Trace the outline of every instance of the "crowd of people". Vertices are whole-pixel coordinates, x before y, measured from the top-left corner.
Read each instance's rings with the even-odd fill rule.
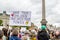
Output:
[[[51,29],[51,31],[47,28],[44,26],[42,26],[41,29],[35,29],[22,31],[19,29],[18,31],[16,28],[9,30],[5,28],[4,27],[1,31],[0,29],[0,40],[47,40],[51,39],[52,40],[56,38],[56,39],[60,38],[60,32],[58,31],[52,31]]]

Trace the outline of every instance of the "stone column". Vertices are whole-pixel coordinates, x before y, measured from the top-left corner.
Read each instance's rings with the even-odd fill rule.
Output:
[[[45,8],[45,0],[42,0],[42,19],[41,23],[44,24],[46,24],[47,23],[46,18],[46,16],[45,11],[46,13]]]
[[[42,0],[42,19],[45,19],[45,0]]]

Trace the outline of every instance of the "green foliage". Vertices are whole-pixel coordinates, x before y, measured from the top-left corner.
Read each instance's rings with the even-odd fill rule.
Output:
[[[12,26],[12,28],[14,28],[19,27],[21,30],[21,27],[26,27],[26,29],[30,29],[29,28],[28,26]]]
[[[26,29],[28,30],[29,28],[27,25]]]
[[[0,22],[0,26],[3,26],[3,23],[2,25],[3,21],[1,19]]]
[[[12,28],[15,28],[19,26],[17,26],[12,26]]]

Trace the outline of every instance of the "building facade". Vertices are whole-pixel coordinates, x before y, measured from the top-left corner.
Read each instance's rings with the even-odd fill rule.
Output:
[[[0,13],[0,20],[4,21],[3,22],[3,27],[4,27],[8,28],[9,24],[9,15],[5,13],[7,12],[2,12],[4,13]]]

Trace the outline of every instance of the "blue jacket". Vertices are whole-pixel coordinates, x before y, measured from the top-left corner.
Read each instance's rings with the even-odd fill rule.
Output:
[[[16,36],[12,36],[8,38],[10,39],[8,40],[22,40]]]

